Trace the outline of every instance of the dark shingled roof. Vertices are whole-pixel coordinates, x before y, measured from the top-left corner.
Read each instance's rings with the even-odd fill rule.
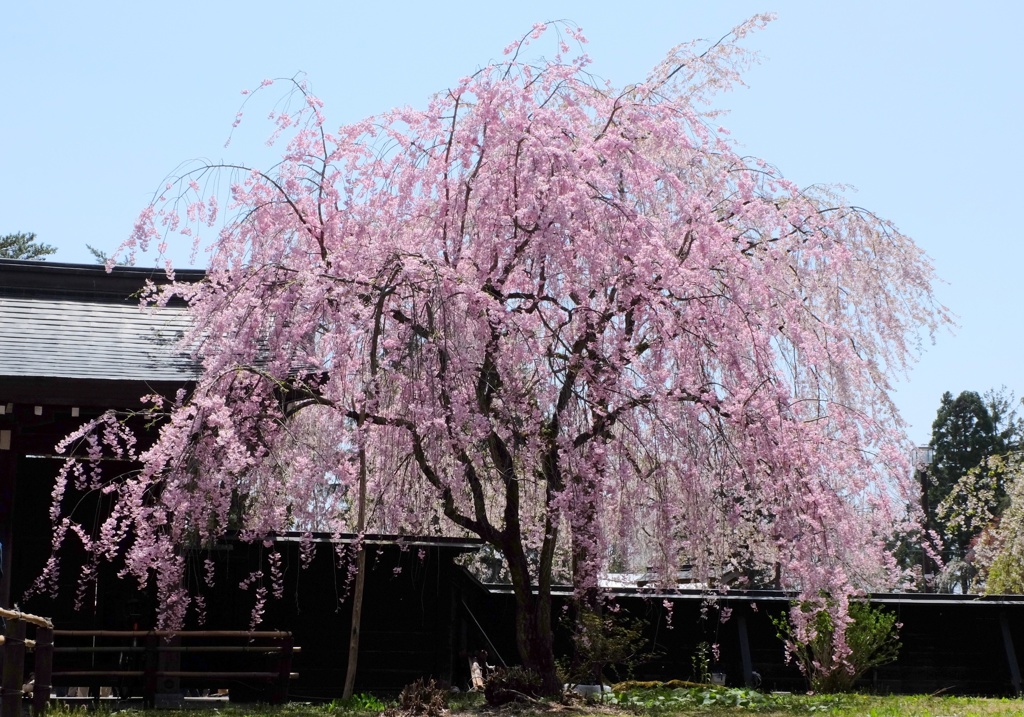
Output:
[[[194,378],[194,367],[187,357],[175,350],[174,345],[188,327],[188,316],[181,307],[144,311],[137,306],[44,298],[0,297],[0,374],[11,376],[86,378],[118,380],[188,380]]]
[[[118,267],[108,274],[102,266],[32,261],[0,260],[0,386],[20,387],[61,384],[67,386],[77,381],[104,382],[98,386],[137,384],[186,384],[196,379],[196,368],[187,355],[175,346],[190,321],[183,304],[157,309],[140,309],[137,295],[148,280],[167,282],[162,270]],[[204,275],[201,271],[178,271],[178,279],[198,280]]]

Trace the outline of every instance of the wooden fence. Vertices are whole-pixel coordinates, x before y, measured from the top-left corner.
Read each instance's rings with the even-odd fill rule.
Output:
[[[249,689],[254,682],[269,687],[263,698],[272,703],[283,703],[288,699],[289,680],[298,678],[298,674],[292,671],[292,657],[301,649],[295,646],[291,632],[261,631],[180,631],[54,630],[58,644],[53,650],[58,667],[52,672],[52,681],[56,686],[88,686],[94,699],[98,699],[100,686],[117,687],[119,697],[142,695],[145,707],[155,707],[158,695],[180,696],[183,686],[208,688],[241,685]],[[240,654],[247,654],[263,663],[246,669],[225,669],[237,665]],[[182,670],[182,658],[188,656],[201,663]],[[229,665],[217,655],[231,656]]]
[[[15,611],[0,609],[0,616],[6,620],[6,632],[0,638],[4,658],[0,707],[0,717],[20,717],[24,696],[26,651],[34,652],[34,684],[32,704],[34,717],[44,717],[53,686],[86,686],[97,700],[102,686],[119,686],[123,698],[128,684],[138,691],[147,707],[155,707],[158,693],[181,695],[181,686],[210,687],[261,684],[270,688],[265,697],[271,703],[287,702],[289,681],[299,676],[291,671],[293,655],[299,651],[290,632],[262,631],[153,631],[55,630],[48,619]],[[226,669],[222,658],[218,664],[181,669],[182,657],[186,655],[217,661],[216,655],[228,655],[234,664],[239,654],[247,654],[263,661],[263,666],[246,669]],[[26,639],[29,625],[35,628],[35,640]]]
[[[35,688],[33,692],[33,713],[40,717],[44,715],[50,692],[50,678],[52,667],[53,643],[53,625],[49,619],[25,613],[0,608],[0,617],[6,621],[5,635],[0,635],[0,645],[3,651],[3,673],[0,691],[0,717],[20,717],[23,697],[25,655],[27,650],[33,651]],[[26,639],[29,625],[35,628],[35,640]]]

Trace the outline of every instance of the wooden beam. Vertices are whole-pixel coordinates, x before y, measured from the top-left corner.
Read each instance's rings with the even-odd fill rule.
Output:
[[[13,508],[17,459],[16,446],[12,445],[9,449],[0,450],[0,553],[0,608],[9,608],[11,604],[11,588],[13,545]]]
[[[0,376],[0,404],[21,404],[66,407],[69,412],[72,407],[100,409],[122,409],[137,410],[143,407],[140,397],[155,393],[172,398],[178,389],[191,390],[193,384],[186,382],[164,381],[86,379],[45,377]]]

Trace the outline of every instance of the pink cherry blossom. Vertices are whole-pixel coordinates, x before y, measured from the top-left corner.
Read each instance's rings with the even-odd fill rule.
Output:
[[[509,47],[507,61],[483,68],[417,110],[405,108],[329,132],[318,102],[296,83],[306,101],[276,114],[273,139],[285,146],[273,170],[199,165],[174,178],[175,190],[144,211],[121,253],[131,256],[154,240],[184,238],[211,253],[205,282],[153,290],[146,301],[187,298],[195,323],[184,343],[203,367],[193,394],[153,408],[161,430],[152,446],[131,442],[131,423],[102,416],[64,443],[72,453],[54,493],[55,546],[81,532],[65,516],[65,484],[107,482],[98,454],[117,451],[142,467],[116,484],[116,505],[90,549],[103,557],[122,553],[131,576],[157,582],[169,624],[180,624],[189,608],[181,546],[214,542],[233,519],[253,541],[285,531],[357,532],[361,459],[366,461],[367,532],[479,536],[505,557],[516,597],[520,656],[555,689],[549,599],[556,569],[572,577],[581,600],[593,593],[613,554],[640,570],[651,565],[669,590],[682,564],[708,585],[730,570],[774,580],[810,599],[832,594],[836,625],[845,625],[846,596],[894,583],[902,577],[884,543],[894,528],[913,523],[903,506],[915,504],[901,419],[890,398],[891,379],[906,372],[924,337],[949,321],[932,296],[930,261],[893,224],[847,202],[838,190],[793,186],[773,165],[738,153],[707,104],[753,60],[735,41],[769,19],[758,16],[715,45],[681,44],[641,83],[620,89],[593,84],[584,54],[529,62],[524,56],[545,25]],[[218,172],[230,175],[230,194],[218,219],[218,204],[199,179]],[[269,595],[260,570],[244,583],[255,592],[254,621]],[[281,560],[271,549],[265,568],[274,593]]]

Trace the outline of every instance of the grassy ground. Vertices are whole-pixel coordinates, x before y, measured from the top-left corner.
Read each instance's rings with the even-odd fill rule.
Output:
[[[511,706],[495,709],[487,708],[479,695],[461,696],[451,701],[449,717],[633,717],[669,717],[694,715],[701,717],[953,717],[1024,717],[1024,700],[927,696],[807,695],[763,695],[746,690],[705,688],[706,689],[635,693],[619,698],[620,704],[532,704],[528,706]],[[295,703],[281,707],[228,704],[214,708],[171,710],[159,710],[157,717],[265,717],[379,717],[380,703],[369,697],[357,697],[353,702],[316,705]],[[118,717],[154,717],[154,713],[128,709],[114,709],[109,713]],[[68,716],[73,710],[66,707],[56,707],[51,714],[55,717]]]

